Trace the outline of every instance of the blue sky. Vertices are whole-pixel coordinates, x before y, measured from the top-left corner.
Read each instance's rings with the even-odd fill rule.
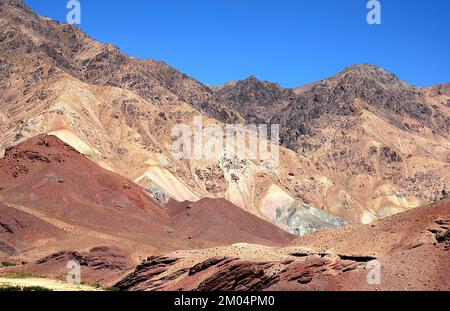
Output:
[[[82,7],[82,23],[80,27],[96,40],[115,44],[127,54],[135,57],[162,60],[191,76],[209,85],[218,85],[231,80],[239,80],[254,75],[260,79],[279,83],[286,87],[294,87],[320,80],[336,73],[350,65],[360,63],[372,63],[388,69],[410,83],[426,86],[450,81],[450,0],[380,0],[382,7],[382,25],[370,25],[366,23],[367,0],[276,0],[247,0],[167,0],[163,1],[149,0],[79,0]],[[67,0],[24,0],[29,6],[40,14],[65,22],[67,11],[66,6]]]

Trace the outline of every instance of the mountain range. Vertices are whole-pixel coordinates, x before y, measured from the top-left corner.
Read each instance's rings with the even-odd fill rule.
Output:
[[[63,273],[66,261],[76,258],[84,262],[83,271],[90,280],[125,290],[195,289],[199,290],[300,289],[367,289],[364,277],[366,262],[382,259],[391,273],[399,267],[404,275],[391,276],[381,289],[448,289],[448,266],[450,167],[450,83],[429,87],[418,87],[405,82],[391,72],[370,64],[354,65],[327,79],[292,89],[252,77],[214,87],[208,86],[160,61],[136,58],[126,55],[116,46],[97,42],[76,26],[65,24],[37,15],[21,0],[0,0],[0,187],[0,259],[26,263],[4,271],[21,271],[56,278]],[[276,124],[280,126],[279,165],[275,170],[259,159],[233,157],[226,149],[217,159],[178,159],[172,153],[172,129],[179,124],[192,124],[195,117],[202,117],[204,126],[234,124]],[[423,266],[425,271],[406,270],[404,259]],[[237,275],[251,274],[243,284],[231,282]],[[214,142],[219,138],[204,131],[203,141]],[[239,149],[240,145],[234,141],[230,148]]]

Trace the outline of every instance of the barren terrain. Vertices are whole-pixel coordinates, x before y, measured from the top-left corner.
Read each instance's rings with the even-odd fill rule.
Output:
[[[0,284],[47,287],[55,290],[76,289],[62,284],[69,260],[80,262],[83,283],[122,290],[449,290],[450,164],[450,88],[448,83],[426,88],[408,84],[394,74],[376,66],[367,64],[354,65],[327,79],[293,89],[252,77],[215,87],[208,86],[160,61],[136,59],[125,54],[116,46],[95,41],[79,28],[37,15],[21,0],[0,0]],[[214,158],[177,158],[172,149],[175,138],[172,130],[181,124],[191,127],[198,117],[202,120],[200,139],[207,145],[213,145],[225,137],[206,130],[231,124],[276,124],[280,126],[279,162],[268,156],[255,159],[247,139],[241,144],[234,140]],[[381,269],[381,283],[373,284],[367,278],[376,267]],[[245,129],[247,137],[255,137],[255,131]],[[22,279],[7,277],[16,274],[28,276]],[[275,145],[259,136],[261,144]]]

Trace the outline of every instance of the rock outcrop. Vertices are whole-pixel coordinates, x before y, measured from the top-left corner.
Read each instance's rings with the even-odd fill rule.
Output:
[[[450,262],[448,242],[450,203],[449,200],[389,217],[373,224],[354,228],[332,229],[307,235],[296,240],[289,246],[281,248],[266,248],[255,245],[238,245],[202,250],[194,252],[178,251],[159,258],[152,257],[136,267],[135,271],[129,274],[115,285],[122,290],[196,290],[200,291],[297,290],[446,290],[450,287],[448,266]],[[239,259],[233,256],[239,254]]]

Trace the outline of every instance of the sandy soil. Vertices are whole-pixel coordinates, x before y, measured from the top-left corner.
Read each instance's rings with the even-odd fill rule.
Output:
[[[0,288],[5,286],[32,287],[42,287],[54,291],[99,291],[99,289],[90,286],[84,285],[69,284],[64,282],[55,280],[40,278],[24,278],[18,279],[6,278],[0,277]]]

